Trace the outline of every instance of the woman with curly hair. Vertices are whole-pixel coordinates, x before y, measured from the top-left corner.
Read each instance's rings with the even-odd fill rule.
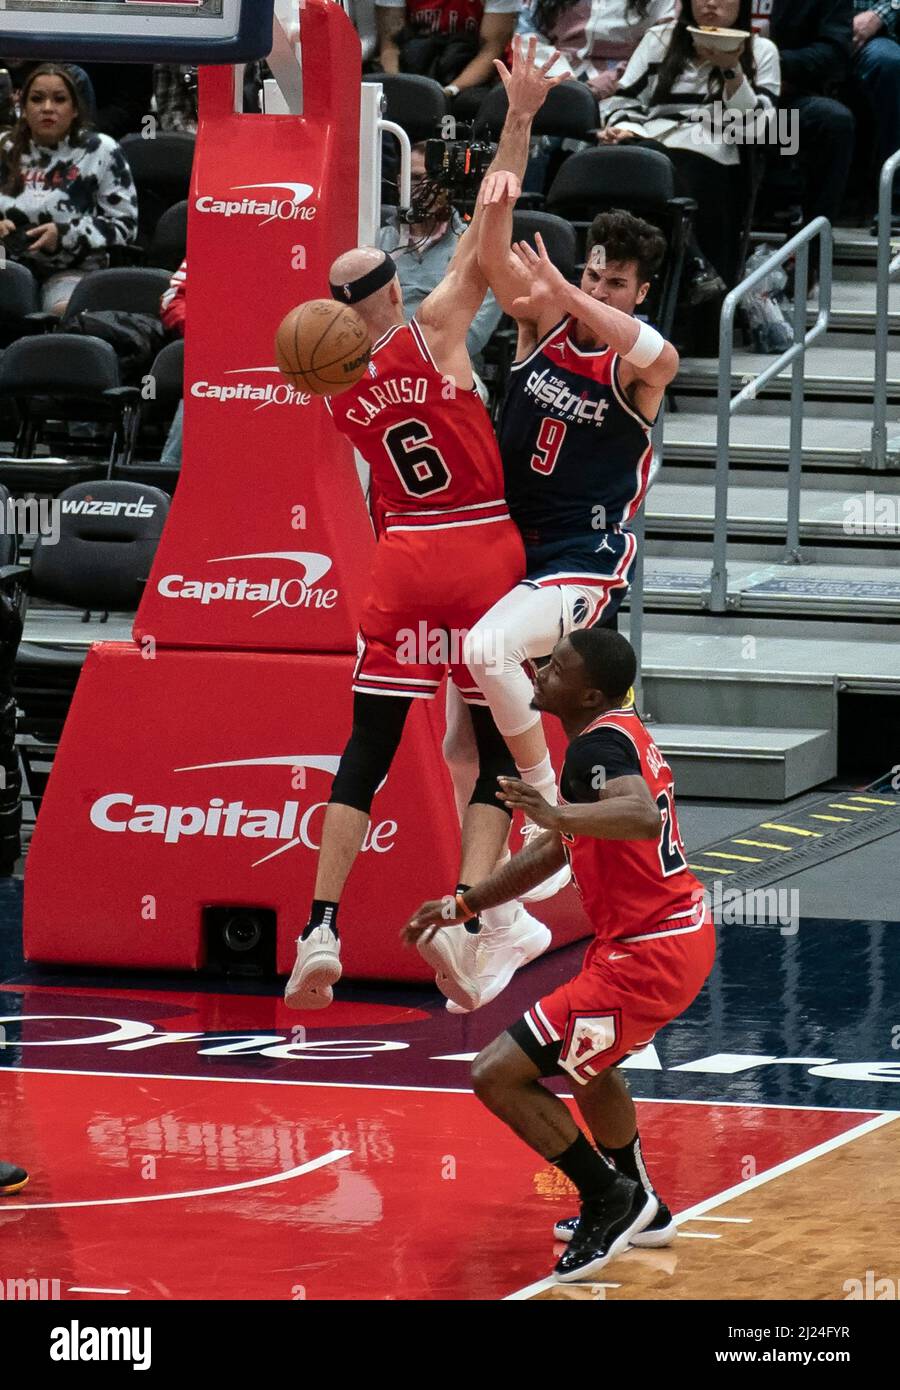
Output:
[[[131,172],[118,143],[109,136],[88,130],[82,98],[70,72],[63,66],[44,62],[30,73],[21,92],[21,115],[12,130],[0,141],[0,241],[7,257],[25,263],[40,283],[44,310],[62,316],[77,283],[86,272],[108,266],[110,248],[134,242],[138,229],[137,196]]]

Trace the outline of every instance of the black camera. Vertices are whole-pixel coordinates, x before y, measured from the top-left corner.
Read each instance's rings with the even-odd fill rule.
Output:
[[[474,211],[480,185],[496,151],[496,146],[489,142],[473,140],[473,127],[457,123],[456,138],[449,140],[437,138],[425,141],[425,180],[413,191],[410,208],[404,216],[408,223],[420,223],[428,220],[442,203],[448,203],[468,220]]]

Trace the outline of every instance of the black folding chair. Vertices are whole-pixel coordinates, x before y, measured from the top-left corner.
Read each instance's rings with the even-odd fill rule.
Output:
[[[675,197],[673,168],[669,160],[657,151],[623,145],[577,152],[564,162],[553,181],[546,198],[546,209],[570,220],[578,236],[580,257],[584,259],[588,229],[597,213],[619,207],[643,218],[659,228],[667,238],[667,255],[640,312],[654,322],[665,337],[671,333],[686,248],[696,206],[694,199]]]
[[[174,132],[158,132],[153,139],[144,139],[141,134],[126,135],[121,142],[122,151],[131,169],[138,195],[139,216],[138,245],[144,247],[149,246],[157,225],[165,211],[189,196],[196,136]]]
[[[188,201],[181,201],[165,211],[156,226],[147,254],[147,261],[150,266],[166,268],[171,271],[177,270],[186,256],[188,209]]]

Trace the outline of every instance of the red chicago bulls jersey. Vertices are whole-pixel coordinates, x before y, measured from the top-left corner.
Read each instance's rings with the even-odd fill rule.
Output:
[[[483,0],[407,0],[406,13],[409,26],[419,32],[428,32],[446,34],[478,34],[485,9]]]
[[[503,489],[502,463],[490,418],[475,389],[459,390],[436,367],[417,322],[392,328],[374,346],[368,371],[356,385],[326,402],[336,424],[368,463],[379,516],[391,530],[401,526],[407,517],[414,516],[417,527],[474,524],[508,516]]]
[[[703,887],[689,869],[677,825],[672,771],[633,708],[610,711],[588,726],[579,738],[602,729],[612,729],[629,739],[639,760],[641,772],[663,819],[660,836],[653,840],[611,840],[575,835],[567,846],[573,873],[587,913],[599,937],[606,940],[650,939],[675,931],[691,930],[694,922],[699,921]]]

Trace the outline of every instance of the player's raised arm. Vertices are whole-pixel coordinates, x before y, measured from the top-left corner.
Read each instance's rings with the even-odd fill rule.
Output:
[[[479,265],[480,226],[488,210],[480,194],[471,224],[460,240],[444,279],[424,300],[416,316],[434,354],[444,370],[453,370],[448,363],[463,342],[488,287],[487,279]],[[496,65],[509,95],[509,109],[497,152],[484,180],[489,189],[495,189],[494,175],[504,174],[520,180],[526,166],[533,119],[551,89],[566,77],[548,78],[546,72],[556,59],[556,55],[540,65],[535,61],[536,39],[514,41],[513,69],[510,73],[500,61]],[[511,209],[504,243],[508,252],[511,229]],[[517,292],[522,293],[522,284],[517,280]]]
[[[533,36],[526,41],[517,39],[514,45],[511,71],[498,61],[495,65],[507,92],[508,108],[497,156],[482,185],[476,214],[479,264],[504,312],[512,313],[512,303],[527,293],[528,277],[521,264],[511,251],[514,206],[520,194],[528,159],[533,121],[550,91],[569,76],[566,72],[552,79],[547,75],[561,57],[555,49],[545,61],[537,61],[537,39]]]

